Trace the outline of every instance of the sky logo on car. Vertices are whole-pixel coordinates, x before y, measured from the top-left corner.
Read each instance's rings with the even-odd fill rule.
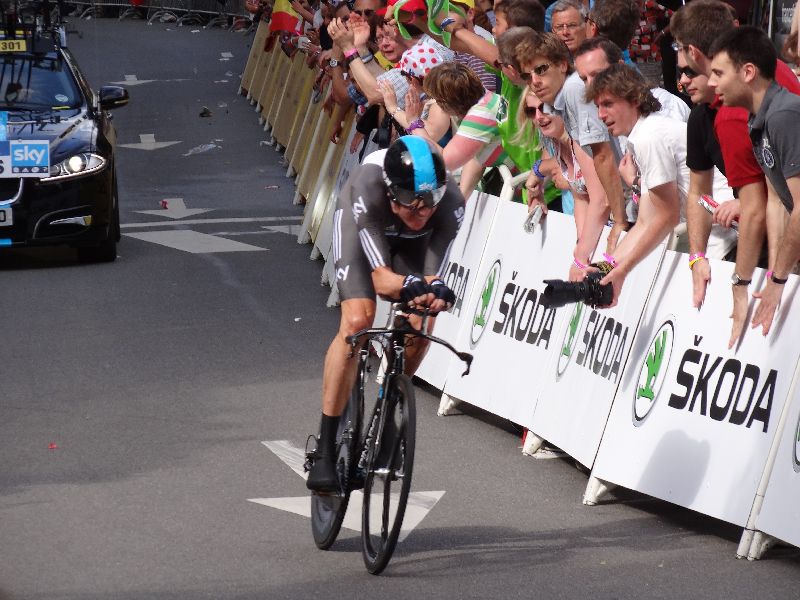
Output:
[[[12,173],[18,176],[46,176],[49,172],[49,142],[45,140],[44,141],[34,140],[27,141],[23,140],[10,141],[11,165]]]

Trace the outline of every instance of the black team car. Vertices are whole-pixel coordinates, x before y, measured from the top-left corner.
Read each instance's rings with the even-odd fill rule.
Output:
[[[63,27],[51,26],[48,3],[43,2],[46,12],[39,11],[32,19],[25,19],[15,12],[5,12],[0,27],[0,248],[66,244],[77,248],[79,260],[90,262],[109,262],[115,260],[120,231],[115,158],[116,132],[107,111],[128,104],[128,91],[121,87],[107,86],[94,93],[66,46]]]

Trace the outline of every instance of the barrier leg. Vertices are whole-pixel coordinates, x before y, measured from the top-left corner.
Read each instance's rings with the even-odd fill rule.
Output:
[[[329,307],[334,307],[340,305],[340,297],[338,287],[335,283],[331,287],[331,291],[325,306]]]
[[[748,554],[747,555],[748,560],[759,560],[769,548],[773,547],[779,541],[774,537],[759,531],[756,531],[753,537]]]
[[[541,449],[545,441],[545,439],[537,435],[530,430],[526,430],[522,446],[522,455],[532,456]]]
[[[458,399],[454,398],[444,392],[441,397],[439,406],[437,410],[437,416],[446,416],[458,414],[461,414],[457,407],[460,402]]]
[[[583,504],[589,506],[594,506],[609,492],[616,487],[616,485],[602,480],[594,476],[590,476],[583,498]]]
[[[286,173],[286,177],[289,178],[293,178],[296,174],[296,172],[294,168],[290,165],[289,165]]]

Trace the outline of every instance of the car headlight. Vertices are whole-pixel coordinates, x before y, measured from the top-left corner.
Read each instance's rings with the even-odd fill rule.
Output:
[[[81,153],[72,156],[50,167],[50,176],[38,180],[42,183],[47,183],[59,181],[67,179],[81,177],[101,170],[106,166],[107,160],[103,157],[94,153]]]

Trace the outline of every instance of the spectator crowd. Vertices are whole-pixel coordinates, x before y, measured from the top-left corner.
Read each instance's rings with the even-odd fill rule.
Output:
[[[465,199],[478,189],[497,194],[502,183],[496,167],[506,165],[513,173],[531,173],[515,199],[546,215],[552,209],[575,217],[574,253],[564,258],[564,277],[577,282],[598,267],[605,275],[600,283],[613,285],[615,304],[630,271],[671,235],[676,248],[688,253],[694,306],[701,307],[712,274],[709,259],[726,259],[737,263],[731,287],[733,307],[730,346],[736,342],[746,324],[751,295],[759,300],[750,325],[767,335],[784,294],[785,283],[800,259],[800,212],[793,212],[794,198],[800,198],[800,83],[798,79],[797,10],[792,33],[780,54],[764,30],[746,24],[747,9],[718,0],[697,0],[671,5],[650,0],[557,0],[545,8],[538,0],[454,0],[442,3],[414,0],[356,0],[292,0],[290,11],[300,19],[292,30],[274,34],[287,52],[305,52],[309,67],[318,69],[313,95],[338,122],[332,141],[340,143],[347,115],[355,110],[358,127],[349,152],[363,152],[368,138],[384,148],[400,135],[418,135],[441,146],[447,169],[456,176]],[[762,290],[751,289],[754,270],[760,266],[769,270]],[[591,264],[605,227],[610,227],[601,262]],[[655,59],[664,66],[660,74],[642,66]],[[279,16],[277,4],[269,7],[273,21]]]

